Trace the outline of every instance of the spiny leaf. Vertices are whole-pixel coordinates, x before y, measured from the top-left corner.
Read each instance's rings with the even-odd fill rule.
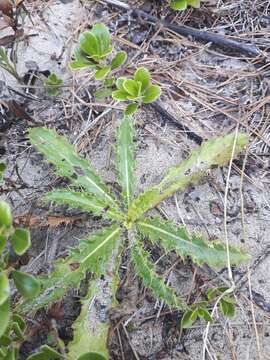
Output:
[[[121,122],[118,128],[117,134],[116,153],[116,166],[118,171],[119,183],[122,188],[122,195],[127,208],[133,199],[134,185],[134,169],[135,165],[134,156],[134,144],[133,140],[134,134],[134,129],[133,125],[132,118],[126,116]]]
[[[212,167],[226,165],[231,158],[235,135],[236,134],[229,134],[229,135],[209,140],[204,143],[197,149],[192,152],[189,158],[185,160],[177,166],[171,168],[159,185],[154,186],[138,196],[138,198],[133,201],[129,210],[129,217],[130,221],[134,221],[144,214],[145,212],[154,207],[160,202],[170,196],[177,191],[186,189],[190,184],[196,184]],[[237,136],[236,145],[234,155],[236,155],[248,144],[248,135],[241,133]]]
[[[97,277],[104,273],[105,269],[105,265],[110,257],[120,237],[120,228],[115,225],[100,230],[95,233],[90,235],[89,238],[80,242],[77,247],[70,249],[69,254],[67,257],[56,262],[53,272],[49,275],[44,276],[40,278],[41,288],[41,292],[35,299],[22,301],[18,306],[17,312],[24,314],[37,310],[61,298],[66,293],[69,288],[73,287],[77,288],[80,284],[81,280],[83,280],[87,271],[91,271]]]
[[[8,278],[6,274],[2,271],[1,273],[0,271],[0,307],[4,303],[6,302],[10,295],[9,279]]]
[[[89,162],[78,155],[72,145],[64,137],[59,135],[53,130],[45,128],[34,128],[29,130],[29,137],[32,143],[40,152],[46,156],[47,160],[56,166],[56,171],[59,176],[69,178],[74,186],[78,187],[82,187],[87,191],[94,194],[99,198],[107,202],[107,204],[116,204],[109,190],[99,177],[95,174],[91,167]]]
[[[138,222],[138,228],[141,234],[149,238],[153,244],[159,240],[166,251],[175,251],[180,257],[191,256],[194,262],[200,265],[206,263],[214,267],[220,267],[227,264],[227,254],[225,245],[218,241],[212,241],[210,242],[204,239],[201,235],[197,234],[189,235],[185,227],[182,226],[178,227],[174,222],[164,222],[161,218],[157,217],[152,219],[147,218]],[[246,252],[241,252],[240,249],[230,246],[230,260],[232,264],[237,264],[249,260],[249,256]]]
[[[117,211],[113,208],[108,207],[106,202],[102,199],[97,198],[95,195],[89,194],[85,192],[78,192],[70,190],[56,189],[44,195],[44,201],[51,201],[58,205],[67,205],[71,208],[76,209],[80,209],[86,212],[92,213],[98,216],[103,215],[109,219],[120,220],[122,219]]]
[[[0,320],[1,318],[0,325],[0,339],[2,336],[5,332],[8,326],[10,317],[10,298],[9,298],[1,305],[0,306]]]
[[[149,254],[144,250],[141,242],[138,239],[131,249],[131,255],[136,271],[136,272],[143,281],[144,285],[148,288],[152,290],[157,298],[164,301],[168,306],[182,310],[188,307],[178,298],[173,290],[165,284],[163,278],[155,272],[154,266],[149,260]]]
[[[72,326],[73,330],[73,341],[68,346],[68,359],[71,360],[80,358],[85,359],[108,359],[107,339],[110,323],[108,314],[111,307],[116,305],[117,303],[115,296],[119,283],[119,278],[118,273],[121,260],[120,252],[118,248],[117,248],[112,252],[111,257],[106,266],[106,270],[102,279],[98,279],[91,282],[87,295],[82,301],[81,313]]]

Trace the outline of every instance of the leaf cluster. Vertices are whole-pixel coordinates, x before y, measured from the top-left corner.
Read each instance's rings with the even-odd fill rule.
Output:
[[[98,23],[93,26],[91,30],[82,33],[79,38],[79,43],[74,52],[74,60],[70,64],[71,69],[76,70],[86,68],[90,68],[94,70],[96,80],[102,80],[106,78],[110,72],[120,67],[126,60],[127,56],[124,51],[120,51],[116,53],[112,59],[109,58],[113,51],[113,47],[111,44],[110,34],[108,29],[103,23]]]
[[[114,100],[121,101],[132,101],[132,103],[127,106],[125,110],[125,115],[128,116],[133,114],[137,109],[139,105],[144,104],[148,104],[153,102],[159,98],[161,94],[161,90],[159,86],[151,84],[151,76],[149,72],[146,68],[142,67],[137,69],[134,75],[133,79],[128,79],[124,77],[117,78],[116,84],[117,90],[113,91],[112,96]]]

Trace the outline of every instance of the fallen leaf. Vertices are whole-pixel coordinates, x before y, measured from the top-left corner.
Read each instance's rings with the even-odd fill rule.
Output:
[[[12,2],[9,0],[0,0],[0,11],[2,11],[2,13],[12,18],[13,18],[13,11]]]
[[[82,217],[69,217],[53,216],[49,216],[45,218],[42,218],[38,216],[33,215],[29,217],[29,215],[27,214],[25,215],[18,216],[14,218],[14,223],[19,225],[23,225],[31,228],[46,227],[48,226],[54,228],[63,224],[67,225],[74,222],[78,220]]]

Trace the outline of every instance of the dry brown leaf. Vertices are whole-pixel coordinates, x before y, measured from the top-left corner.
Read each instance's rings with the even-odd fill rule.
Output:
[[[33,215],[33,216],[26,215],[22,215],[14,218],[14,220],[15,224],[22,225],[32,228],[45,227],[49,226],[50,227],[54,228],[63,224],[67,225],[75,221],[80,219],[80,217],[69,217],[53,216],[49,216],[45,218],[42,219],[41,217]]]
[[[0,11],[2,11],[2,13],[12,18],[13,18],[13,13],[12,2],[9,0],[0,0]]]

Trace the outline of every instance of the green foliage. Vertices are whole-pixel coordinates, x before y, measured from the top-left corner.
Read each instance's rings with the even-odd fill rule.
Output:
[[[143,239],[149,239],[152,244],[159,242],[166,252],[174,251],[183,258],[189,256],[198,264],[207,263],[212,266],[221,266],[227,263],[227,255],[225,245],[218,241],[210,242],[198,234],[189,234],[184,227],[179,227],[170,222],[165,222],[161,219],[147,217],[145,213],[178,190],[183,190],[189,185],[195,183],[214,166],[226,164],[230,160],[234,142],[234,135],[229,135],[206,142],[198,149],[192,152],[191,156],[176,167],[171,168],[160,184],[149,189],[134,199],[134,131],[131,117],[125,117],[118,125],[116,147],[116,165],[119,184],[122,190],[120,195],[121,204],[92,168],[89,162],[78,155],[75,150],[64,137],[58,135],[55,131],[44,128],[31,129],[29,133],[32,144],[55,166],[57,175],[70,179],[71,190],[56,189],[45,196],[45,201],[52,201],[58,205],[62,204],[104,217],[115,223],[90,235],[88,239],[79,242],[77,246],[69,250],[69,254],[66,258],[58,260],[52,273],[40,278],[42,290],[36,298],[20,302],[18,311],[25,313],[37,310],[62,297],[70,287],[78,287],[81,281],[89,270],[93,275],[93,283],[83,304],[83,314],[89,314],[94,291],[100,292],[99,286],[94,290],[100,276],[110,273],[114,276],[118,271],[120,260],[112,262],[117,265],[111,270],[110,263],[119,249],[120,239],[128,237],[131,258],[137,273],[144,283],[155,295],[169,306],[187,311],[182,326],[187,327],[199,317],[209,322],[210,315],[202,303],[195,308],[186,305],[164,281],[162,275],[158,274],[150,260],[150,255],[144,248]],[[99,323],[95,332],[87,331],[87,317],[81,315],[76,322],[73,349],[80,348],[87,353],[92,352],[108,357],[103,350],[106,345],[104,332],[108,333],[108,328]],[[141,69],[131,81],[121,80],[120,86],[134,95],[150,86],[149,73]],[[234,247],[229,247],[231,263],[236,264],[249,258],[247,254]],[[235,154],[239,153],[249,141],[245,134],[239,134],[236,141]],[[88,48],[88,52],[94,51],[101,56],[108,51],[108,40],[100,53],[95,46]],[[116,286],[111,286],[111,302],[113,302]],[[80,339],[84,330],[82,344]],[[99,349],[95,346],[99,342]]]
[[[42,347],[41,345],[39,352],[36,353],[30,356],[29,356],[27,360],[64,360],[65,358],[58,352],[53,349],[47,345],[43,345]]]
[[[160,86],[151,84],[151,77],[149,72],[146,68],[142,67],[137,69],[134,75],[134,79],[129,79],[122,77],[117,79],[116,83],[117,89],[112,94],[113,98],[118,101],[132,101],[132,103],[127,106],[125,110],[125,115],[132,115],[136,111],[138,106],[142,104],[147,104],[153,102],[160,97],[161,93]]]
[[[10,244],[14,251],[19,255],[24,254],[30,246],[30,235],[28,230],[22,229],[14,229],[12,226],[12,217],[9,205],[6,202],[0,201],[0,236],[2,242],[0,248],[0,360],[16,360],[18,357],[18,352],[21,344],[24,340],[24,333],[26,329],[26,324],[22,317],[13,311],[11,304],[10,283],[10,279],[13,279],[15,285],[19,293],[26,299],[34,298],[40,293],[40,282],[33,276],[14,269],[9,263],[10,249],[6,246],[9,239]],[[44,353],[43,357],[31,357],[28,359],[63,359],[63,357],[49,356]],[[48,352],[60,355],[49,347],[44,345]]]
[[[206,294],[207,297],[209,301],[217,301],[219,298],[219,309],[222,315],[229,318],[233,318],[235,316],[236,308],[235,310],[235,305],[236,303],[234,298],[230,295],[222,295],[229,289],[225,287],[219,287],[217,288],[209,289]]]
[[[184,10],[189,6],[193,7],[194,8],[199,8],[200,6],[200,0],[172,0],[170,5],[172,9],[177,10]]]
[[[178,165],[171,168],[161,182],[161,183],[152,187],[141,194],[134,200],[129,209],[129,220],[133,222],[142,216],[147,211],[154,207],[159,203],[177,191],[182,191],[190,185],[197,184],[202,177],[212,168],[224,165],[229,162],[232,152],[232,145],[234,142],[234,134],[230,134],[223,137],[215,138],[203,143],[199,148],[191,153],[190,157],[183,161]],[[246,134],[238,134],[236,145],[235,154],[239,153],[243,147],[247,144],[248,138]]]
[[[4,173],[6,169],[6,165],[4,163],[0,163],[0,185],[4,184],[3,183],[4,175]]]
[[[76,70],[86,68],[90,68],[94,70],[96,80],[102,80],[106,78],[110,72],[121,67],[125,63],[127,56],[124,51],[120,51],[116,53],[114,57],[110,60],[109,56],[113,53],[113,47],[111,44],[110,34],[108,28],[104,24],[98,23],[93,26],[91,30],[82,33],[79,38],[79,43],[77,47],[74,52],[74,60],[70,64],[71,69]]]
[[[49,76],[44,82],[44,86],[49,96],[55,97],[55,96],[59,95],[59,90],[60,88],[63,84],[63,80],[57,77],[58,76],[54,73],[53,73],[49,75]]]
[[[19,81],[21,81],[21,79],[17,72],[15,65],[9,60],[7,53],[4,47],[0,47],[0,67],[7,71],[8,72],[16,79]]]

